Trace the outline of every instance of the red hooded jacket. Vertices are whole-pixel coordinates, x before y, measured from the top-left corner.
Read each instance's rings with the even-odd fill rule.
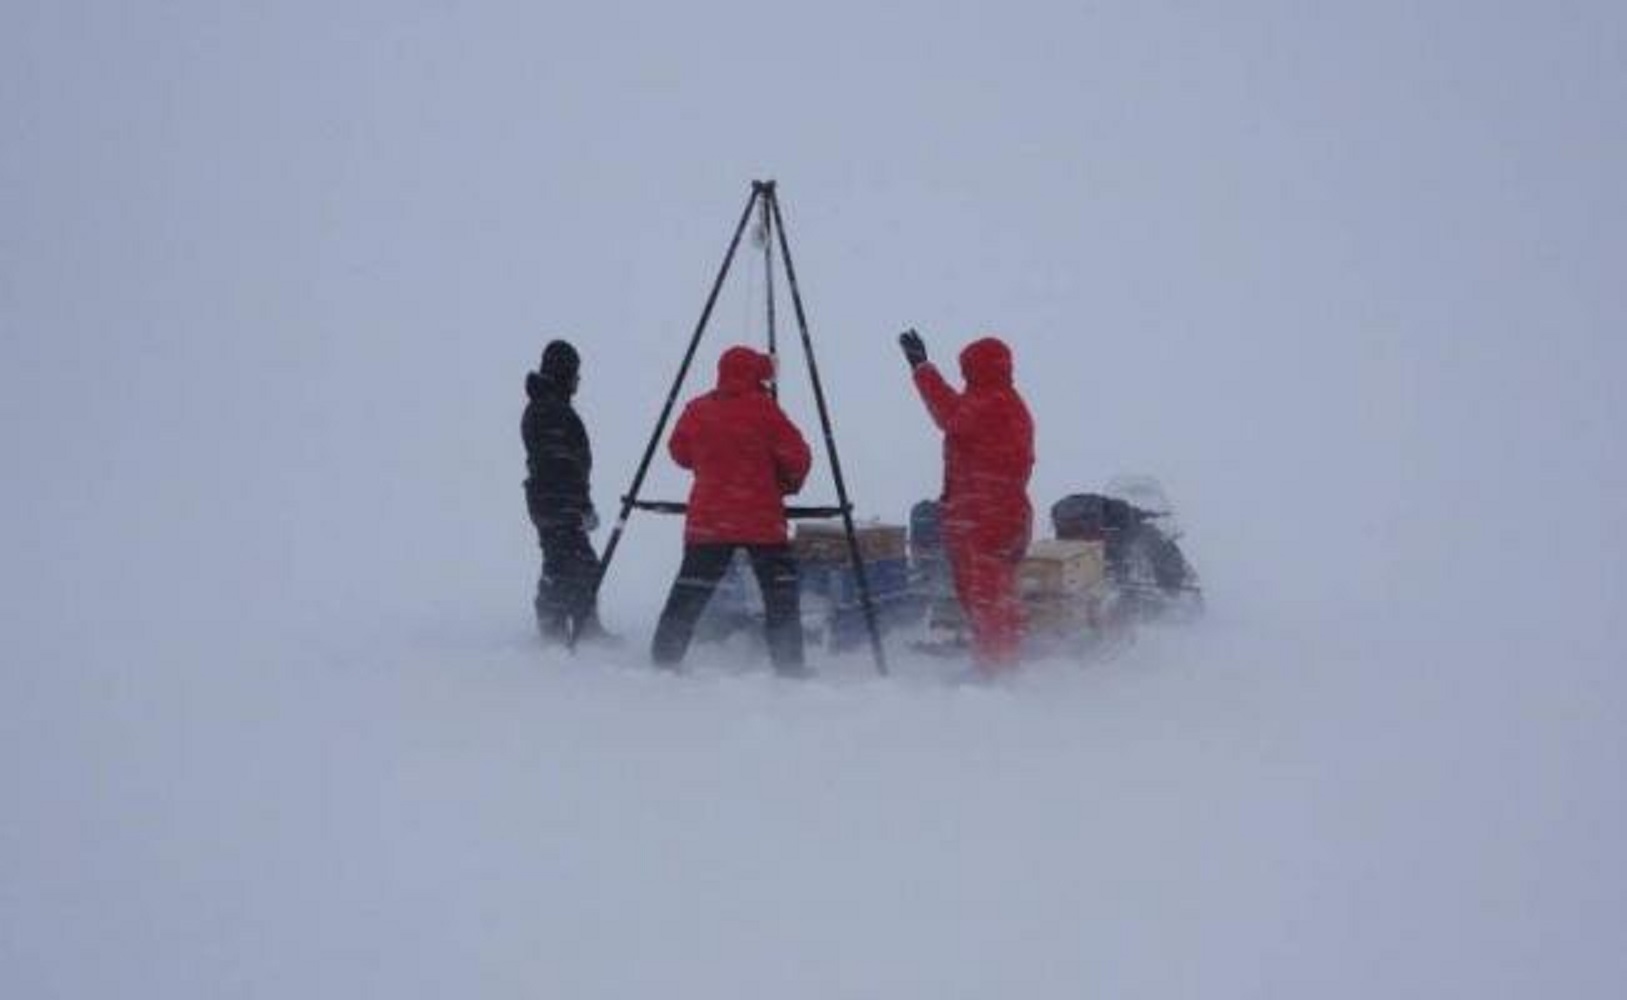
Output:
[[[676,464],[694,473],[685,526],[685,544],[784,544],[788,537],[782,497],[799,491],[811,467],[811,453],[804,439],[764,386],[774,375],[771,358],[747,347],[732,347],[719,358],[717,389],[688,403],[669,440],[669,451]]]
[[[913,379],[935,423],[944,433],[945,478],[944,483],[945,521],[967,525],[991,542],[1020,532],[1019,546],[1026,544],[1031,514],[1027,488],[1034,461],[1034,428],[1030,412],[1014,387],[1012,352],[996,338],[983,338],[968,345],[959,356],[966,391],[956,392],[931,363],[916,367]]]

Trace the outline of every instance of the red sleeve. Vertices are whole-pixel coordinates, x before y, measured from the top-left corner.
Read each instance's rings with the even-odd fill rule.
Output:
[[[668,450],[674,462],[681,468],[688,470],[693,469],[694,422],[692,405],[685,408],[669,440]]]
[[[961,408],[962,396],[949,385],[933,364],[926,362],[914,368],[913,380],[935,424],[942,430],[947,431]]]
[[[801,433],[778,406],[771,402],[773,425],[772,449],[776,468],[776,475],[783,493],[787,495],[794,494],[800,490],[811,468],[811,452]]]

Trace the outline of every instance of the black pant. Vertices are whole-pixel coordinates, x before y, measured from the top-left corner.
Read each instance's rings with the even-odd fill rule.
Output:
[[[543,556],[543,565],[534,603],[538,626],[544,638],[560,640],[600,630],[596,609],[596,586],[598,571],[598,560],[587,535],[579,525],[562,526],[545,524],[537,525]]]
[[[727,570],[737,547],[747,551],[763,597],[770,654],[777,672],[796,675],[803,671],[803,645],[796,560],[788,545],[699,544],[686,546],[683,561],[656,628],[651,654],[657,665],[674,668],[683,660],[698,621],[721,578]]]

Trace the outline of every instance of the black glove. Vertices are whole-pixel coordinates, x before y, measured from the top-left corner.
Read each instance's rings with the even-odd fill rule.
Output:
[[[912,328],[899,335],[899,342],[902,350],[912,370],[928,361],[927,352],[921,336]]]
[[[597,530],[600,525],[600,522],[595,507],[589,506],[582,516],[582,527],[585,532],[591,533]]]

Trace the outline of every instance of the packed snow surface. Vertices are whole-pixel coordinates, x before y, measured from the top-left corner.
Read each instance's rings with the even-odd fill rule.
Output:
[[[22,995],[768,996],[1117,995],[1178,996],[1567,995],[1608,996],[1621,978],[1620,710],[1594,694],[1620,684],[1602,651],[1513,649],[1491,636],[1449,644],[1216,620],[1188,633],[1151,635],[1113,663],[1038,663],[1008,687],[945,684],[930,663],[906,661],[888,682],[845,663],[833,678],[802,684],[698,662],[692,677],[655,676],[633,657],[541,658],[523,635],[377,637],[351,648],[222,641],[133,660],[111,642],[80,642],[41,679],[7,685],[8,782],[17,820],[6,833],[8,978]]]

